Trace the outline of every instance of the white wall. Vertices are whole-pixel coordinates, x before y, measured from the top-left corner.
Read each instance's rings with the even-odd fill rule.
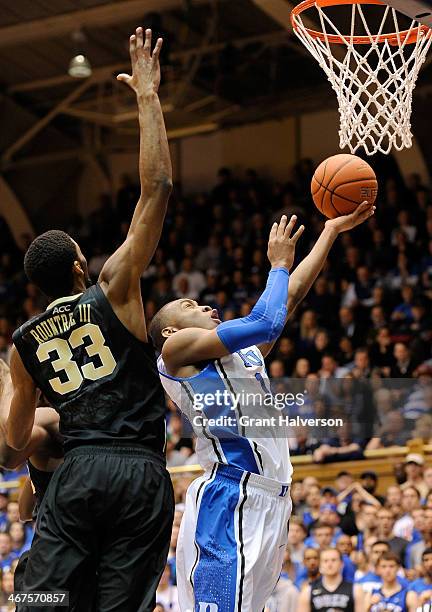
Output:
[[[323,159],[339,152],[339,112],[327,110],[300,116],[298,127],[294,118],[288,118],[278,121],[269,121],[186,138],[170,142],[174,180],[181,180],[185,193],[206,190],[215,183],[215,179],[218,169],[223,166],[231,166],[240,176],[248,167],[254,167],[262,176],[270,176],[282,181],[290,180],[292,167],[298,160],[295,156],[312,158],[318,165]],[[117,153],[110,155],[110,168],[114,193],[119,187],[121,176],[126,173],[138,177],[138,141],[137,151]],[[430,183],[426,165],[418,145],[414,142],[413,148],[400,153],[393,152],[405,177],[412,172],[419,172],[426,183]]]
[[[281,121],[275,121],[243,126],[206,135],[187,138],[179,142],[180,173],[185,193],[206,189],[214,183],[218,169],[223,166],[229,166],[240,174],[249,167],[253,167],[263,175],[272,176],[279,180],[287,180],[291,168],[295,161],[295,119],[289,118]]]

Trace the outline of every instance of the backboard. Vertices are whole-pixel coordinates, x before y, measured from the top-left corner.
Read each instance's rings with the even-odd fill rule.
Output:
[[[394,8],[412,18],[432,28],[432,0],[381,0],[386,4]]]

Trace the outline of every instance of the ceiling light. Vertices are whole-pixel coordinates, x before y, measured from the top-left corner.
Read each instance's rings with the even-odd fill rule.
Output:
[[[68,70],[69,75],[75,78],[87,78],[92,74],[92,70],[91,65],[88,59],[82,54],[78,54],[71,59]]]

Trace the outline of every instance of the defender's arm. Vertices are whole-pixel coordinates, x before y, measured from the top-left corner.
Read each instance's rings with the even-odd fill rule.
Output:
[[[172,186],[172,169],[164,120],[158,94],[160,79],[159,56],[163,41],[159,38],[151,55],[151,30],[146,30],[144,44],[142,28],[138,28],[135,35],[130,37],[130,51],[132,66],[132,76],[123,73],[116,78],[123,81],[135,91],[137,97],[140,131],[140,144],[139,167],[141,194],[135,210],[126,240],[108,260],[101,271],[99,281],[117,315],[126,327],[141,340],[147,340],[140,286],[140,277],[150,262],[160,238],[168,201]]]
[[[352,214],[336,218],[326,222],[324,230],[321,234],[310,253],[297,267],[291,275],[288,294],[287,313],[286,322],[290,319],[299,304],[307,294],[321,271],[329,254],[330,250],[339,234],[355,227],[363,222],[374,214],[375,207],[364,201]],[[268,355],[273,347],[277,339],[270,343],[265,343],[259,346],[260,350],[264,357]]]
[[[24,522],[32,520],[32,515],[36,502],[33,490],[33,486],[30,478],[27,478],[24,485],[21,489],[18,500],[19,506],[19,512],[20,520]]]
[[[13,394],[9,414],[6,425],[6,443],[13,449],[18,451],[24,449],[30,442],[32,435],[32,431],[34,424],[37,401],[39,393],[37,388],[33,380],[27,371],[16,348],[12,348],[10,368],[13,388]]]

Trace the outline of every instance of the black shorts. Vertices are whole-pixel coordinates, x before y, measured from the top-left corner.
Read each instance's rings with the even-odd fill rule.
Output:
[[[23,591],[69,590],[70,600],[69,611],[88,612],[95,609],[101,612],[152,612],[155,606],[155,592],[167,559],[173,519],[174,505],[172,485],[162,457],[142,447],[128,446],[123,447],[81,446],[67,453],[64,463],[54,473],[38,513],[35,536],[24,574]],[[16,610],[40,612],[41,608],[23,606]],[[61,612],[66,608],[49,608]]]

